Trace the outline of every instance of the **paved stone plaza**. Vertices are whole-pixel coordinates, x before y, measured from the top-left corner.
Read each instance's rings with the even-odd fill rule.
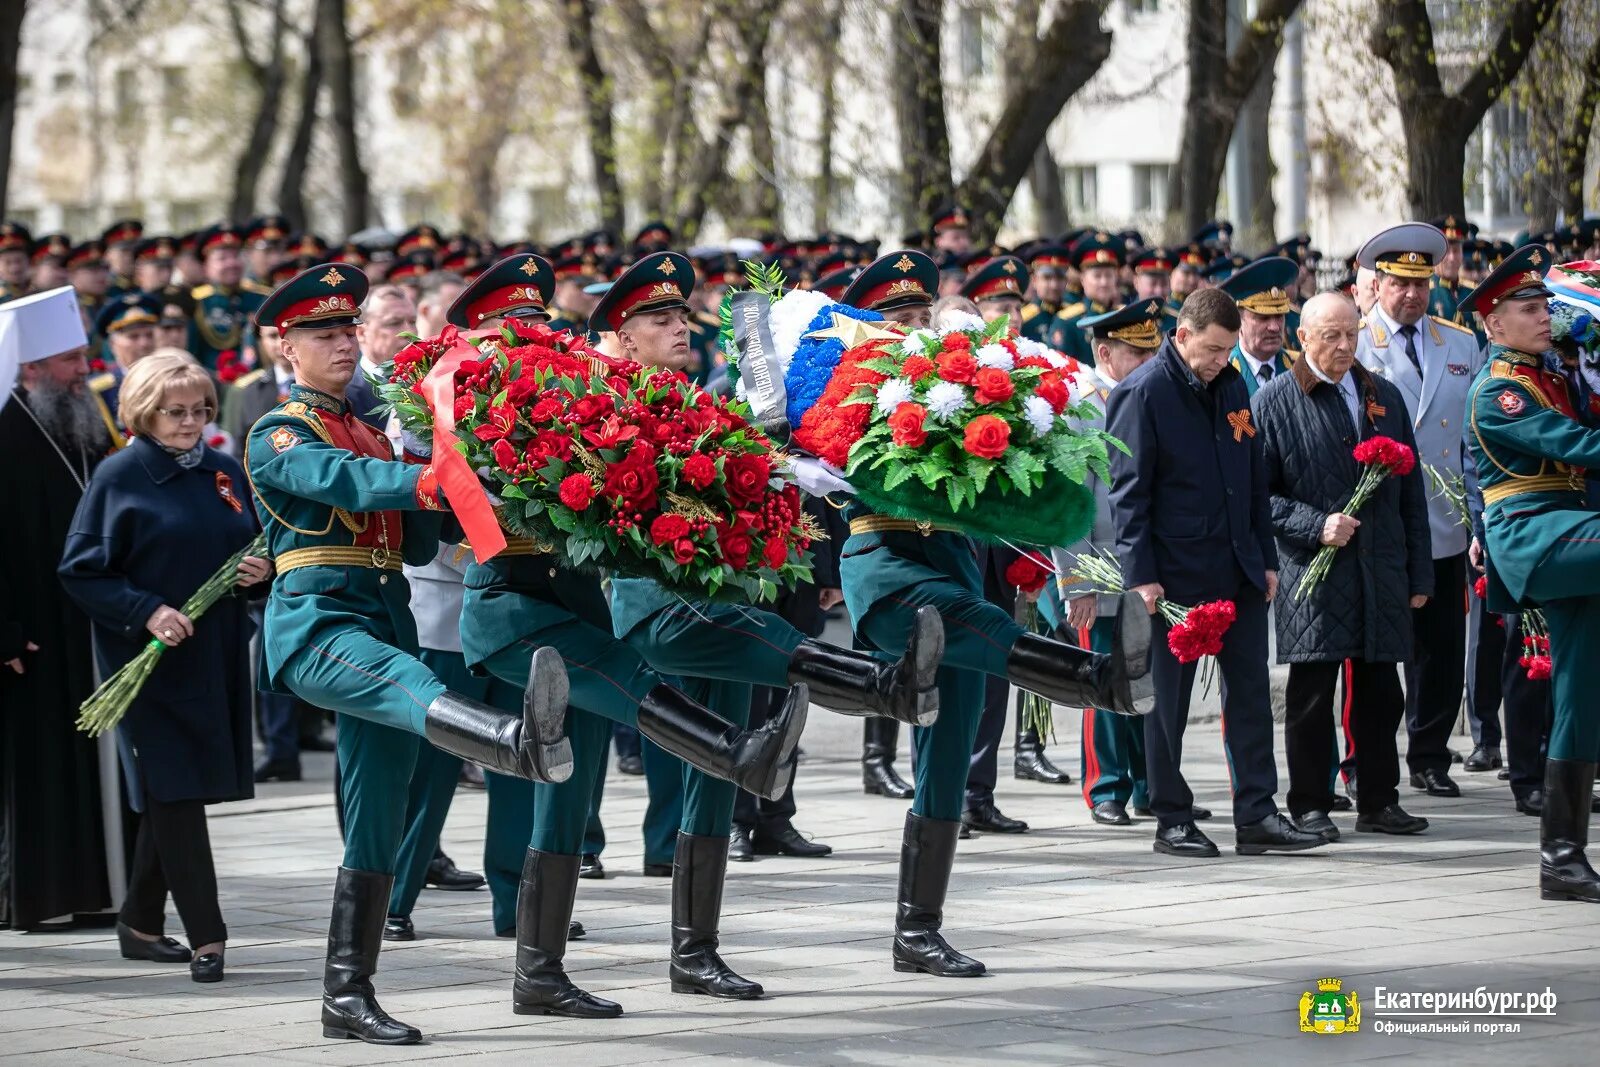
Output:
[[[671,1062],[1125,1064],[1160,1057],[1189,1066],[1399,1060],[1477,1064],[1590,1062],[1600,1009],[1600,908],[1540,901],[1533,887],[1537,823],[1513,812],[1506,787],[1491,774],[1461,776],[1462,800],[1402,799],[1434,823],[1425,838],[1392,839],[1353,834],[1353,816],[1338,816],[1345,840],[1316,853],[1245,860],[1232,855],[1219,727],[1194,725],[1186,761],[1199,800],[1219,812],[1208,826],[1225,852],[1222,859],[1188,863],[1153,854],[1151,821],[1120,830],[1091,825],[1077,788],[1014,783],[1004,752],[999,798],[1006,812],[1030,821],[1033,833],[962,842],[945,926],[954,944],[986,961],[992,976],[966,982],[893,973],[888,952],[902,804],[861,795],[856,763],[860,723],[814,710],[805,741],[797,824],[836,847],[822,862],[767,858],[730,868],[723,932],[724,954],[739,971],[766,984],[769,999],[738,1004],[671,994],[666,987],[669,883],[639,876],[643,779],[610,775],[603,812],[610,835],[606,882],[582,882],[576,913],[590,933],[570,948],[568,969],[584,987],[622,1002],[628,1014],[609,1023],[514,1017],[508,1008],[513,945],[490,931],[487,893],[424,892],[414,918],[422,940],[386,947],[377,984],[386,1008],[429,1035],[421,1047],[379,1048],[321,1038],[316,1002],[338,839],[329,795],[330,756],[309,757],[307,783],[264,787],[255,801],[214,808],[211,822],[230,940],[226,983],[197,987],[185,968],[121,961],[109,936],[0,934],[0,1057],[29,1065],[129,1062],[406,1063],[468,1056],[475,1063],[599,1065]],[[1374,986],[1400,991],[1555,990],[1555,1018],[1523,1018],[1519,1035],[1394,1036],[1375,1033]],[[1361,1032],[1337,1037],[1299,1033],[1298,1001],[1323,976],[1339,976],[1361,996]],[[474,867],[486,808],[482,792],[459,792],[444,845],[463,866]],[[1075,716],[1064,715],[1053,750],[1077,777]],[[168,932],[182,936],[170,908]]]

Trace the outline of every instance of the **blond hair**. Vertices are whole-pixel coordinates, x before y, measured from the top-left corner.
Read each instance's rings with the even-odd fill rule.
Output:
[[[119,413],[124,424],[132,435],[147,435],[153,425],[157,410],[171,391],[194,388],[201,392],[214,413],[217,407],[216,389],[210,374],[186,351],[171,347],[160,349],[135,363],[125,375],[119,394]]]

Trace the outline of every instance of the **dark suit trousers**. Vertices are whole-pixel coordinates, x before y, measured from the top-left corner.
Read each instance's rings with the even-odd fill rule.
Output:
[[[966,805],[969,809],[976,804],[992,801],[998,775],[998,751],[1005,732],[1007,713],[1010,702],[1011,685],[1007,679],[991,675],[986,680],[984,711],[979,722],[966,785]],[[1004,571],[1018,556],[1012,549],[988,547],[980,549],[980,562],[983,569],[985,598],[1011,614],[1015,611],[1016,589],[1004,582]]]
[[[140,933],[160,935],[164,932],[164,909],[169,890],[192,948],[226,940],[227,933],[218,902],[218,892],[204,805],[200,800],[160,803],[147,799],[139,826],[127,891],[118,919]]]
[[[1481,598],[1471,595],[1468,622],[1468,667],[1466,675],[1468,717],[1475,745],[1497,750],[1502,744],[1502,732],[1499,710],[1502,699],[1502,671],[1506,641],[1506,630],[1502,627],[1500,616],[1487,610]]]
[[[1334,733],[1329,729],[1336,686],[1343,673],[1349,713],[1345,718],[1354,749],[1355,766],[1358,777],[1358,811],[1372,815],[1398,800],[1399,765],[1396,733],[1404,705],[1396,663],[1355,660],[1290,664],[1286,693],[1285,745],[1289,771],[1288,810],[1297,817],[1311,811],[1329,812],[1334,798],[1327,769],[1335,758]]]
[[[1522,647],[1518,613],[1504,615],[1505,648],[1502,663],[1501,684],[1504,692],[1506,760],[1511,791],[1520,799],[1543,789],[1547,740],[1553,720],[1554,705],[1551,681],[1530,679],[1520,661]]]
[[[1447,744],[1462,702],[1465,668],[1466,618],[1463,599],[1466,585],[1466,553],[1434,560],[1435,593],[1423,607],[1412,611],[1414,642],[1413,658],[1406,671],[1406,719],[1409,739],[1407,762],[1412,774],[1429,769],[1448,772],[1451,762]]]
[[[1233,595],[1238,617],[1226,634],[1217,663],[1223,686],[1223,739],[1230,772],[1235,826],[1249,825],[1276,812],[1277,777],[1267,658],[1267,605],[1260,590],[1244,581]],[[1151,806],[1161,828],[1193,820],[1193,795],[1181,771],[1182,746],[1197,663],[1181,664],[1166,646],[1166,626],[1157,619],[1151,657],[1151,672],[1156,694],[1154,711],[1145,717],[1146,760]],[[1325,761],[1320,772],[1326,777],[1328,765]]]

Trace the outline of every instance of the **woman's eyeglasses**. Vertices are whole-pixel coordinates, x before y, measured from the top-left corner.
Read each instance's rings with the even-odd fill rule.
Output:
[[[193,408],[172,407],[156,409],[158,413],[176,422],[182,422],[190,419],[202,422],[209,422],[214,414],[214,410],[210,405]]]

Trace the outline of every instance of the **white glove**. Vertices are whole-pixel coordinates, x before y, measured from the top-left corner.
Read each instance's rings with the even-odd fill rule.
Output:
[[[843,471],[817,458],[806,456],[791,457],[790,466],[802,490],[813,496],[823,496],[838,492],[853,495],[855,491],[843,477]]]

